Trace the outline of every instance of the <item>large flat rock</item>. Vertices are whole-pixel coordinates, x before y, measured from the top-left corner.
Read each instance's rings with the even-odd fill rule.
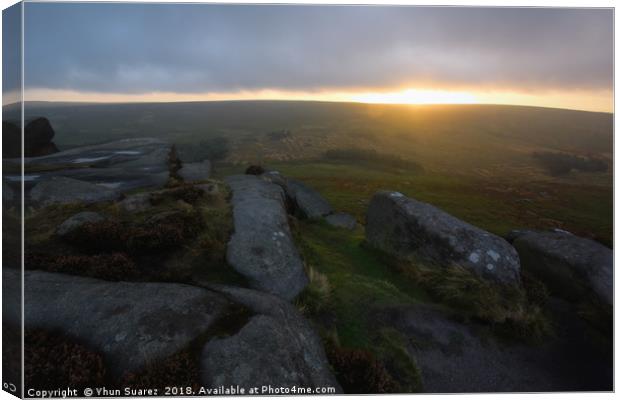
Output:
[[[585,323],[563,302],[552,299],[550,307],[557,326],[553,337],[540,344],[530,345],[494,339],[484,327],[474,323],[464,324],[448,316],[440,308],[421,304],[414,306],[380,307],[372,312],[373,320],[378,328],[383,326],[395,329],[410,341],[407,351],[421,371],[423,391],[429,393],[532,392],[557,391],[610,391],[613,386],[613,358],[601,354],[601,349],[587,339]]]
[[[226,182],[232,190],[232,197],[234,232],[227,246],[227,262],[236,270],[247,278],[253,288],[274,294],[288,300],[292,299],[302,291],[308,282],[300,256],[292,238],[284,203],[285,195],[280,187],[253,175],[237,175],[226,178]]]
[[[39,328],[58,331],[84,342],[103,354],[107,365],[115,377],[119,377],[125,373],[138,371],[151,363],[171,355],[189,345],[191,341],[207,331],[228,309],[230,302],[221,295],[205,289],[181,284],[108,282],[94,279],[39,271],[26,271],[24,279],[25,328]],[[3,291],[10,294],[4,297],[16,301],[20,298],[19,271],[5,268],[3,272]],[[4,316],[5,321],[14,324],[20,324],[19,306],[15,303]]]
[[[486,279],[506,284],[518,285],[520,281],[520,268],[519,257],[516,251],[506,240],[460,220],[433,206],[405,196],[399,192],[380,191],[371,199],[367,215],[366,239],[372,245],[399,258],[411,260],[424,260],[441,267],[456,265],[463,267]]]
[[[571,287],[581,284],[591,288],[602,300],[609,304],[613,304],[613,251],[599,243],[562,231],[554,231],[544,232],[528,231],[516,236],[513,243],[519,254],[523,268],[533,272],[550,287],[571,297],[571,292],[576,293]]]
[[[141,138],[143,139],[128,139],[97,145],[85,146],[63,151],[46,156],[28,158],[24,159],[25,171],[24,181],[28,189],[40,182],[59,176],[80,180],[123,192],[132,189],[146,187],[163,187],[169,178],[169,168],[168,161],[172,145],[159,139]],[[5,178],[11,181],[20,181],[20,175],[10,175]],[[19,164],[18,160],[7,160],[8,163]]]
[[[290,387],[334,387],[339,394],[341,389],[330,369],[320,338],[311,326],[292,305],[272,295],[252,290],[218,285],[214,285],[209,287],[226,296],[232,301],[243,305],[257,314],[235,335],[225,338],[215,338],[208,342],[203,350],[201,365],[201,378],[203,384],[213,387],[233,385],[239,385],[248,389],[255,386]]]
[[[35,185],[30,192],[28,197],[31,205],[46,206],[54,204],[67,204],[81,202],[88,203],[92,203],[117,200],[121,194],[118,190],[75,179],[58,176],[40,182]]]

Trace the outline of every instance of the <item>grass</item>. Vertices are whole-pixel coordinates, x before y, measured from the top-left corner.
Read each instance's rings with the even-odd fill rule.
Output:
[[[309,282],[304,290],[295,300],[296,307],[305,315],[310,316],[317,315],[327,307],[331,299],[332,294],[332,288],[326,275],[319,272],[312,266],[306,266],[306,272]]]
[[[537,229],[561,228],[582,236],[593,238],[608,246],[612,247],[612,224],[613,202],[612,185],[590,184],[580,181],[552,180],[541,177],[532,178],[526,172],[517,177],[487,177],[464,175],[455,170],[451,173],[434,170],[421,171],[387,168],[369,168],[359,165],[321,160],[300,160],[296,161],[267,163],[266,167],[279,171],[286,176],[302,180],[320,192],[333,206],[336,210],[351,213],[360,221],[364,222],[369,200],[379,190],[393,190],[433,205],[465,221],[501,236],[514,229],[526,228]],[[221,165],[215,169],[218,176],[243,172],[244,166]]]
[[[476,277],[468,271],[442,268],[424,269],[417,264],[403,264],[382,253],[370,248],[365,244],[362,227],[352,232],[334,228],[321,221],[294,221],[293,228],[296,241],[306,264],[310,280],[309,286],[296,300],[297,308],[315,323],[324,340],[329,360],[346,393],[410,393],[423,391],[421,372],[410,347],[420,338],[406,337],[388,325],[377,326],[372,316],[383,309],[423,303],[438,305],[445,310],[447,317],[463,321],[475,320],[486,335],[491,335],[505,341],[538,344],[552,335],[551,323],[543,309],[547,294],[544,286],[533,278],[528,279],[523,292],[519,289],[500,288]]]
[[[376,341],[378,352],[381,356],[382,360],[390,374],[394,377],[397,382],[397,386],[396,391],[400,393],[414,393],[421,392],[423,388],[422,378],[420,369],[409,355],[407,349],[407,338],[403,336],[400,332],[391,328],[380,328]]]
[[[430,267],[423,264],[398,262],[384,253],[372,249],[365,245],[362,228],[350,233],[330,226],[323,222],[298,222],[295,229],[297,242],[305,261],[314,277],[308,288],[298,299],[298,306],[327,331],[335,330],[342,345],[346,347],[374,349],[376,338],[370,333],[375,331],[371,320],[372,310],[379,310],[383,307],[422,303],[439,303],[461,320],[474,320],[487,325],[492,332],[506,339],[530,342],[542,341],[552,333],[551,324],[543,310],[546,292],[539,282],[532,278],[528,280],[525,291],[518,288],[499,286],[484,280],[461,268]]]
[[[455,266],[444,268],[417,263],[397,263],[403,274],[424,287],[435,301],[445,305],[462,320],[477,320],[489,325],[495,334],[505,339],[536,343],[540,342],[552,335],[553,331],[551,320],[543,310],[546,299],[546,291],[543,284],[531,277],[527,278],[524,288],[494,284],[475,275],[471,271]]]
[[[371,347],[372,339],[367,322],[368,312],[371,307],[393,304],[413,304],[418,301],[429,300],[423,289],[403,280],[399,274],[387,268],[383,262],[380,254],[363,246],[363,233],[361,229],[351,233],[346,233],[323,222],[299,222],[296,228],[296,239],[305,261],[309,265],[325,278],[332,290],[326,305],[320,306],[333,312],[336,322],[334,328],[337,329],[341,344],[348,347]],[[310,290],[315,290],[311,283]]]

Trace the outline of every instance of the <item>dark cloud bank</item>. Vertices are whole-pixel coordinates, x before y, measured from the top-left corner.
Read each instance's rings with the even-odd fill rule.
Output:
[[[305,91],[326,88],[382,87],[420,82],[457,86],[500,87],[531,89],[612,89],[612,11],[604,9],[504,9],[392,7],[184,5],[146,4],[60,4],[26,3],[25,31],[26,87],[122,93],[140,93],[152,91],[193,92],[249,90],[265,88]]]

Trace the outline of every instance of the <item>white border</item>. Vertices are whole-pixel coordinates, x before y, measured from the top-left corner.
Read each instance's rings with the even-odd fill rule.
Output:
[[[497,1],[489,0],[478,0],[474,1],[462,0],[391,0],[387,1],[383,0],[340,0],[336,1],[324,0],[298,0],[280,1],[246,0],[241,1],[225,0],[213,1],[185,0],[181,3],[233,3],[256,4],[341,4],[360,5],[364,4],[387,5],[455,6],[494,7],[556,7],[589,8],[597,7],[606,8],[614,8],[614,22],[616,14],[614,1],[608,0],[522,0],[518,1],[512,0]],[[460,399],[467,400],[493,396],[500,396],[504,399],[526,399],[534,397],[541,399],[582,399],[586,397],[590,399],[600,399],[614,397],[614,393],[561,393],[539,394],[494,394],[440,395],[407,395],[377,396],[381,398],[388,398],[396,396],[400,398],[407,397],[425,399],[443,399],[458,395]],[[616,205],[617,178],[620,170],[614,156],[614,211]],[[618,34],[614,28],[614,77],[619,68],[615,58]],[[620,219],[618,215],[614,212],[614,249],[619,245],[615,235],[615,227]],[[14,0],[0,0],[2,10],[16,3]],[[0,400],[7,400],[16,398],[3,391],[0,391]],[[175,3],[168,1],[157,1],[133,0],[137,3]],[[23,60],[23,39],[22,41],[22,102],[23,100],[24,81]],[[619,287],[620,274],[614,274],[614,280],[615,288]],[[99,2],[88,0],[62,0],[66,2]],[[614,383],[618,382],[618,370],[614,369]],[[617,91],[617,85],[614,79],[614,110],[615,108],[615,95]],[[336,397],[343,400],[355,397],[346,395]],[[614,112],[614,133],[616,132],[616,117]],[[617,255],[614,250],[614,263],[616,266]],[[29,2],[43,2],[46,0],[29,0]],[[616,143],[614,134],[614,155],[616,153]],[[22,40],[23,38],[23,11],[22,7]],[[22,255],[23,253],[23,228],[22,224]],[[312,396],[318,398],[329,398],[329,396]],[[614,368],[615,364],[616,347],[614,348]],[[23,115],[24,111],[22,107],[22,130],[23,128]],[[614,317],[614,329],[618,321]],[[0,44],[2,38],[0,28]],[[2,61],[0,51],[0,66]],[[23,184],[22,186],[22,201],[23,199]],[[22,205],[22,219],[24,210]],[[22,302],[23,300],[23,286],[22,288]],[[22,150],[23,148],[23,135],[22,137]],[[280,399],[288,397],[277,397]],[[615,328],[613,332],[618,332]]]

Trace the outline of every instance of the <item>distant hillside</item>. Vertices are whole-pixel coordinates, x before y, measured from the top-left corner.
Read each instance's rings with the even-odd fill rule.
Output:
[[[321,157],[329,149],[366,148],[385,153],[394,153],[406,159],[413,159],[425,166],[471,169],[494,169],[500,166],[529,166],[532,162],[532,153],[539,151],[559,151],[577,155],[611,157],[613,138],[613,114],[534,107],[489,105],[387,105],[348,103],[275,101],[230,101],[219,102],[112,104],[56,103],[34,102],[26,104],[25,117],[44,116],[50,120],[56,132],[56,141],[60,148],[127,137],[158,137],[172,140],[194,151],[192,158],[202,156],[196,145],[202,142],[205,149],[209,147],[208,140],[215,139],[229,141],[227,161],[240,163],[247,162]],[[287,135],[273,135],[285,131]]]

